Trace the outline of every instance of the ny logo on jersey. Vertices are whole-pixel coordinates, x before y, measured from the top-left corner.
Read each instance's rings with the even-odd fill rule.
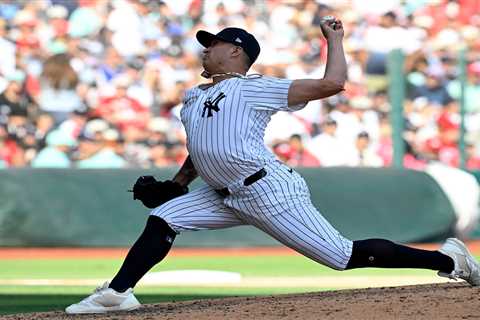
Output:
[[[220,111],[219,110],[218,104],[222,99],[226,97],[226,95],[222,92],[220,92],[217,97],[212,100],[209,98],[204,102],[204,106],[202,114],[202,117],[206,116],[205,115],[206,110],[208,109],[207,117],[212,117],[213,115],[212,110],[216,112]]]

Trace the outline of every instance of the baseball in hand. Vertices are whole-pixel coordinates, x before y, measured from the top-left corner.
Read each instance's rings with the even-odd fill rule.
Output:
[[[322,17],[321,22],[322,23],[326,23],[331,22],[336,20],[337,19],[333,16],[330,15]],[[334,23],[330,26],[335,27],[335,23]]]
[[[321,21],[323,22],[327,22],[333,20],[335,20],[335,17],[333,16],[327,15],[329,16],[326,16],[322,17]]]

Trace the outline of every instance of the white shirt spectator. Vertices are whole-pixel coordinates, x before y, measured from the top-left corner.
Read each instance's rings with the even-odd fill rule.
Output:
[[[347,143],[351,143],[355,141],[357,134],[363,131],[368,132],[373,142],[377,142],[379,135],[379,122],[378,115],[376,112],[369,110],[363,111],[363,113],[360,117],[351,112],[346,113],[335,110],[330,113],[330,114],[333,119],[337,121],[338,127],[337,132],[337,136],[342,140]]]
[[[360,153],[358,149],[354,148],[353,147],[352,152],[347,160],[347,165],[351,166],[360,167],[379,167],[383,166],[383,161],[375,152],[372,148],[367,148],[364,152]]]
[[[307,128],[304,123],[293,115],[289,113],[283,112],[279,112],[272,116],[271,120],[267,126],[265,132],[265,136],[264,140],[267,145],[272,145],[275,141],[282,140],[288,140],[292,135],[297,134],[303,136],[308,134]]]
[[[15,70],[15,63],[16,65],[15,56],[16,50],[15,46],[12,42],[0,37],[0,71],[3,75],[7,75],[13,73]]]
[[[389,28],[386,28],[376,25],[368,27],[365,36],[365,45],[367,50],[369,51],[381,53],[387,53],[394,49],[400,48],[404,48],[408,47],[410,39],[408,38],[408,34],[405,29],[397,26]]]
[[[129,2],[118,0],[115,4],[116,8],[109,14],[107,21],[107,27],[114,32],[112,39],[112,43],[116,50],[123,56],[130,56],[139,54],[144,50],[142,31],[142,22],[134,8]]]
[[[306,145],[307,150],[310,152],[320,161],[321,165],[326,167],[333,166],[342,166],[349,165],[348,159],[349,159],[348,155],[352,153],[352,145],[347,144],[335,135],[333,135],[326,133],[322,133],[309,141]]]

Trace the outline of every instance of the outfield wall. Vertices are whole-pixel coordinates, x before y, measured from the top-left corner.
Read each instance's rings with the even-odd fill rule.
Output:
[[[159,170],[93,170],[31,169],[0,170],[0,246],[130,246],[141,231],[149,212],[139,201],[133,201],[131,193],[126,192],[140,174],[152,174],[161,179],[170,178],[178,168]],[[422,172],[387,168],[383,169],[336,168],[308,169],[298,169],[309,183],[314,203],[329,221],[348,237],[355,239],[371,237],[383,237],[402,242],[435,240],[452,234],[456,218],[452,206],[442,190],[430,176]],[[213,231],[185,232],[176,241],[177,246],[241,246],[280,245],[276,241],[251,227],[238,227],[230,229]],[[191,188],[198,186],[201,182],[198,178]]]

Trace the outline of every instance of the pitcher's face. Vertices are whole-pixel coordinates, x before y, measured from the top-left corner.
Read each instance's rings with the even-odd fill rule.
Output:
[[[230,43],[217,40],[213,40],[209,46],[203,50],[202,65],[206,71],[212,74],[223,72],[226,68],[232,51],[236,46]]]

